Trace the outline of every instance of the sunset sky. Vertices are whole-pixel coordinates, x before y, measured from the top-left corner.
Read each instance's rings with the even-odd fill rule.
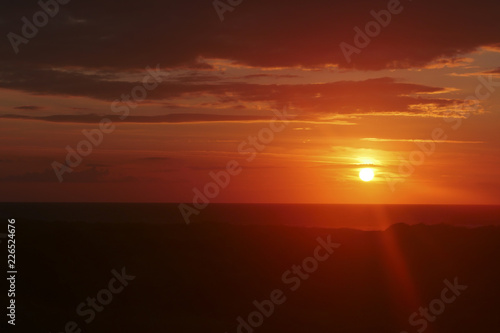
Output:
[[[33,23],[33,14],[42,9],[36,1],[11,2],[0,11],[0,28],[4,37],[0,43],[0,176],[2,201],[180,202],[192,202],[194,188],[203,189],[212,179],[208,173],[226,169],[227,162],[237,160],[242,169],[211,202],[446,204],[500,204],[500,2],[407,0],[398,1],[277,1],[245,0],[223,13],[223,22],[212,1],[73,1],[61,5],[33,37],[13,46],[11,33],[22,36],[23,16]],[[115,127],[114,132],[103,134],[101,143],[60,181],[54,170],[54,161],[65,165],[68,145],[74,150],[85,137],[82,131],[98,130],[101,119],[109,119]],[[284,112],[294,116],[252,160],[238,147],[267,127],[275,114]],[[390,7],[395,12],[373,37],[347,60],[340,46],[342,42],[355,47],[356,26],[363,32],[375,14]],[[152,72],[161,73],[145,99],[128,108],[122,100]],[[357,173],[366,166],[375,170],[375,179],[363,183]],[[411,157],[425,157],[405,175],[400,166]],[[481,100],[473,109],[467,102],[473,95]],[[419,146],[435,148],[432,154],[419,153]],[[126,117],[116,110],[130,109]],[[433,142],[436,129],[442,138]],[[459,110],[469,110],[468,118]]]

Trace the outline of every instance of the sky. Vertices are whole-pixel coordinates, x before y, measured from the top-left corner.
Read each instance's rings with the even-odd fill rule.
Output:
[[[237,0],[151,1],[42,0],[3,3],[0,15],[0,121],[0,197],[1,201],[150,202],[192,202],[198,192],[211,202],[276,203],[488,204],[500,204],[500,136],[498,132],[500,104],[500,4],[496,1],[431,1],[427,0],[356,1]],[[362,168],[371,168],[376,176],[368,183],[357,176]]]

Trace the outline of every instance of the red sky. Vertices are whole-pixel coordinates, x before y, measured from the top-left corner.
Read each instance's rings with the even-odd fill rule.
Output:
[[[111,0],[104,4],[98,1],[72,1],[64,5],[28,42],[17,45],[18,53],[7,37],[0,44],[0,176],[2,201],[113,201],[172,202],[191,201],[194,187],[202,190],[211,180],[209,173],[224,170],[229,160],[239,161],[242,170],[212,202],[500,204],[499,150],[500,70],[500,27],[498,2],[450,1],[312,1],[245,1],[224,14],[222,23],[211,1],[152,1],[128,2]],[[100,119],[111,119],[116,130],[103,135],[102,142],[59,182],[53,163],[66,164],[67,145],[75,149],[85,137],[81,132],[99,129]],[[250,161],[237,147],[269,126],[273,115],[284,110],[296,116]],[[365,31],[365,25],[389,6],[398,11],[370,42],[346,59],[340,45],[344,43],[355,46],[355,26]],[[22,36],[23,15],[31,19],[40,8],[35,1],[11,4],[0,12],[0,28],[6,36],[11,32]],[[151,68],[158,67],[162,74],[160,82],[121,120],[123,102],[112,104],[141,84]],[[375,169],[375,179],[367,183],[360,181],[357,173],[363,166]],[[409,171],[399,166],[411,157],[425,157]],[[482,98],[474,108],[463,106],[471,96]],[[433,147],[433,154],[419,153],[419,146]],[[459,110],[470,111],[466,118]],[[437,128],[440,138],[432,137]]]

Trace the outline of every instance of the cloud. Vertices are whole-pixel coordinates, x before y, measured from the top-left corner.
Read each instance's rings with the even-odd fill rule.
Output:
[[[170,157],[144,157],[146,158],[141,158],[137,160],[144,161],[155,161],[162,162],[173,161],[174,159]]]
[[[469,77],[477,77],[484,76],[488,77],[488,76],[492,77],[496,77],[500,76],[500,68],[490,70],[477,72],[478,71],[473,72],[461,73],[454,73],[448,74],[452,76]]]
[[[87,163],[86,166],[92,168],[105,168],[110,166],[108,164],[96,163]]]
[[[192,83],[207,82],[211,82],[218,81],[222,79],[222,77],[217,75],[203,73],[197,72],[189,72],[184,74],[171,77],[171,80],[176,82],[183,83]]]
[[[100,168],[94,166],[81,170],[75,170],[71,173],[66,173],[64,176],[64,183],[109,183],[124,182],[137,181],[137,177],[129,176],[113,177],[107,168]],[[0,178],[0,182],[17,183],[51,183],[58,182],[57,177],[52,169],[47,169],[40,172],[29,172],[17,175],[11,175]]]
[[[199,61],[201,62],[196,62],[193,64],[189,64],[191,65],[187,66],[188,69],[203,70],[213,70],[215,69],[212,65],[205,62],[203,62]]]
[[[426,68],[433,69],[450,67],[448,68],[458,67],[462,67],[467,66],[474,62],[474,58],[458,57],[451,57],[449,58],[443,58],[437,59],[431,63],[426,66]]]
[[[409,95],[427,95],[446,92],[445,88],[400,82],[393,78],[383,77],[361,81],[343,81],[313,84],[254,84],[238,82],[217,82],[204,83],[165,82],[148,93],[148,101],[162,101],[175,98],[190,98],[211,96],[216,99],[218,104],[241,104],[257,102],[265,102],[271,107],[280,109],[288,103],[307,112],[320,113],[362,113],[385,112],[404,112],[419,113],[414,105],[425,104],[432,104],[438,107],[448,106],[458,101]],[[130,92],[135,83],[109,80],[108,74],[87,74],[54,70],[25,68],[16,70],[4,68],[0,76],[0,87],[21,90],[35,94],[81,96],[112,101]]]
[[[500,74],[500,67],[489,71],[484,72],[487,74]]]
[[[68,3],[29,43],[20,45],[20,53],[15,55],[8,40],[0,44],[1,57],[13,67],[27,62],[37,66],[77,66],[99,68],[143,68],[149,64],[162,63],[169,67],[200,68],[209,69],[210,65],[200,63],[200,57],[232,60],[239,64],[262,67],[277,67],[298,66],[311,67],[335,64],[345,68],[372,69],[422,67],[440,58],[451,58],[474,50],[482,46],[491,46],[500,44],[500,21],[495,13],[500,12],[500,2],[492,0],[479,2],[471,0],[454,1],[450,0],[401,2],[404,11],[392,16],[390,24],[381,31],[359,55],[355,54],[352,63],[347,63],[339,47],[340,42],[353,43],[355,26],[364,30],[365,24],[374,19],[369,12],[387,9],[387,0],[364,1],[358,0],[325,1],[279,0],[274,1],[254,0],[225,13],[226,19],[221,23],[210,1],[166,1],[146,0],[133,2],[88,0]],[[4,8],[0,14],[0,31],[21,34],[22,16],[30,18],[40,9],[36,2],[17,1]]]
[[[21,110],[41,110],[45,108],[43,107],[31,105],[26,105],[24,106],[20,106],[14,107],[14,109]]]
[[[263,78],[280,78],[278,79],[285,78],[297,78],[301,77],[297,75],[285,74],[266,74],[260,73],[262,74],[254,74],[242,76],[243,79]]]
[[[19,115],[0,115],[0,118],[9,119],[17,119],[36,120],[49,122],[66,123],[98,123],[104,118],[109,118],[112,122],[133,123],[181,123],[204,122],[231,122],[254,121],[269,121],[270,117],[254,116],[238,116],[226,115],[204,114],[173,114],[158,116],[130,116],[122,120],[118,115],[105,115],[101,116],[96,114],[87,114],[85,115],[56,115],[36,117]]]
[[[442,140],[420,139],[395,139],[375,138],[361,138],[362,141],[381,142],[418,142],[427,143],[434,142],[439,143],[460,144],[481,144],[486,142],[484,141],[478,141],[456,140]]]
[[[343,81],[319,84],[271,85],[240,85],[225,88],[231,92],[232,99],[248,102],[266,101],[280,106],[289,103],[308,112],[319,113],[339,113],[343,114],[356,113],[366,113],[400,111],[406,111],[411,112],[412,105],[427,104],[434,104],[438,106],[445,106],[454,104],[452,100],[436,98],[426,98],[411,95],[444,91],[444,89],[440,88],[408,83],[397,82],[394,78],[378,78],[361,81]]]
[[[20,66],[16,68],[11,68],[8,64],[0,62],[0,87],[8,89],[14,89],[41,95],[81,96],[107,100],[118,97],[122,94],[129,92],[134,87],[134,83],[109,80],[109,75],[100,73],[96,74],[88,74],[75,71],[65,71],[53,69],[44,69],[31,66]]]
[[[41,172],[28,172],[23,174],[17,175],[12,175],[0,178],[0,182],[28,183],[37,182],[47,183],[45,182],[59,182],[53,170],[47,169]],[[65,175],[64,180],[66,182],[78,183],[101,182],[109,173],[107,169],[90,168],[80,171],[74,171],[71,173]]]

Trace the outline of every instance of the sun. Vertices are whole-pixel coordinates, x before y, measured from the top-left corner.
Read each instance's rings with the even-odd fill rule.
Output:
[[[370,168],[364,168],[360,170],[359,175],[360,179],[366,182],[371,181],[374,177],[374,170]]]

